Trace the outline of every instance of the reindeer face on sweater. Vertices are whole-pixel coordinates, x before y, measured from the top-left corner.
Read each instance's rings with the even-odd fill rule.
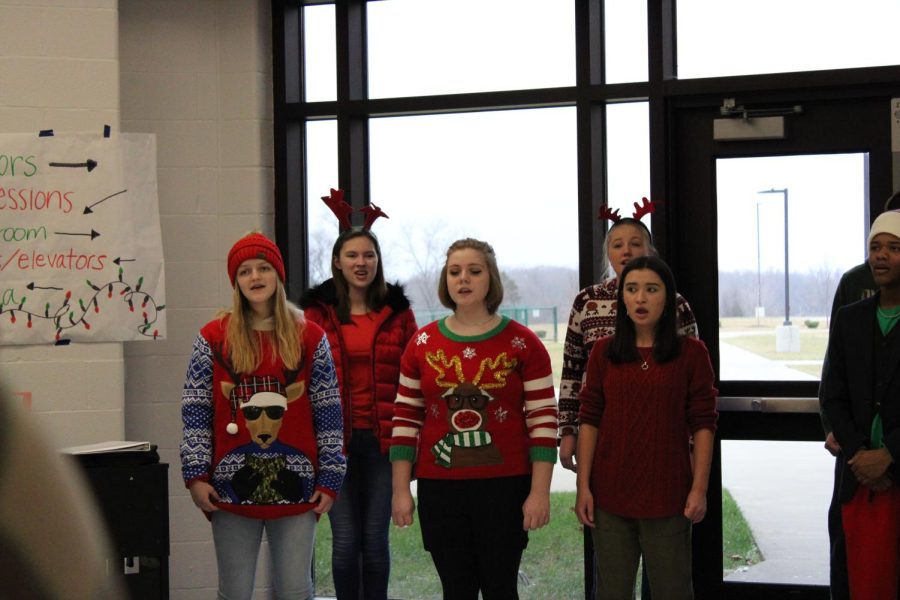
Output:
[[[289,405],[303,394],[305,387],[305,382],[294,382],[285,387],[278,379],[268,376],[252,376],[241,379],[237,385],[225,381],[221,383],[222,391],[230,400],[233,406],[239,407],[243,415],[251,440],[263,449],[269,448],[278,438],[284,415]]]
[[[487,420],[486,410],[489,402],[494,399],[487,392],[472,383],[464,382],[451,388],[442,395],[447,404],[448,410],[448,423],[452,433],[459,433],[479,430],[483,428]]]

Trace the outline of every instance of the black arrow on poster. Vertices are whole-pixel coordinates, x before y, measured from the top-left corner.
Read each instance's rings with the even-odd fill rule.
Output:
[[[111,198],[121,194],[127,192],[127,189],[125,189],[110,195],[84,208],[83,214],[93,214],[93,208],[103,202]]]
[[[30,290],[38,289],[53,290],[58,290],[60,291],[64,288],[48,286],[46,287],[42,286],[38,286],[33,282],[31,282],[25,286]]]
[[[92,229],[90,233],[65,232],[54,232],[54,234],[59,235],[84,236],[90,236],[91,240],[92,240],[101,235],[99,233]]]
[[[92,159],[87,159],[85,162],[77,163],[50,162],[49,166],[53,167],[76,168],[86,168],[88,172],[93,171],[98,165],[97,161]]]

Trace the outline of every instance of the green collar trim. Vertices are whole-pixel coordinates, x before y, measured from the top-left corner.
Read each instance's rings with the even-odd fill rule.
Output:
[[[501,320],[499,324],[492,329],[482,334],[474,336],[461,336],[452,332],[445,324],[447,317],[438,320],[438,327],[440,332],[449,339],[459,342],[476,342],[488,339],[498,334],[507,326],[510,321],[509,317],[501,315]]]

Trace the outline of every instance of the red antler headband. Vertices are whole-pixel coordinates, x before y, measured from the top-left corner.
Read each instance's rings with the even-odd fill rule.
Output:
[[[655,207],[658,202],[651,202],[645,196],[640,205],[636,202],[632,203],[636,211],[633,214],[633,219],[638,221],[645,215],[655,213]],[[615,223],[621,220],[618,209],[612,210],[607,206],[604,205],[600,210],[598,215],[598,219],[604,219]]]
[[[330,196],[325,196],[321,198],[334,214],[338,220],[342,232],[352,228],[350,217],[353,211],[351,205],[344,200],[344,191],[339,189],[336,190],[332,188],[330,191]],[[365,215],[364,225],[361,230],[368,231],[375,220],[380,217],[389,218],[378,206],[371,204],[357,209]]]

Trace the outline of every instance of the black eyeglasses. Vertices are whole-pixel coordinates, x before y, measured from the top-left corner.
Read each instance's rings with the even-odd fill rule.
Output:
[[[474,410],[483,410],[487,405],[488,401],[488,397],[483,395],[473,395],[469,396],[459,395],[451,395],[445,397],[447,402],[448,407],[452,410],[458,410],[467,405]]]
[[[270,406],[266,407],[252,406],[246,406],[241,409],[246,420],[253,421],[259,418],[264,410],[267,416],[267,417],[273,420],[278,420],[282,418],[286,409],[286,408],[279,406]]]

